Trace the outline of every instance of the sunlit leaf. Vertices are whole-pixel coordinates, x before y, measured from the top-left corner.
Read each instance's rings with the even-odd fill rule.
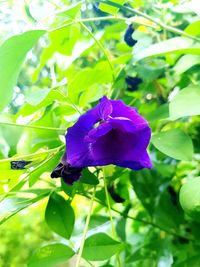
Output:
[[[161,132],[153,135],[152,137],[152,141],[153,145],[163,153],[173,158],[180,160],[191,160],[193,155],[193,146],[191,138],[184,132],[182,130],[178,129],[172,129],[170,130]]]
[[[45,215],[45,219],[48,225],[54,232],[63,237],[67,239],[69,239],[71,235],[73,230],[75,217],[73,209],[69,203],[69,202],[59,195],[53,192],[50,196],[49,201],[46,208]]]
[[[36,251],[30,258],[28,263],[28,267],[42,267],[46,266],[51,267],[57,266],[60,262],[61,263],[65,262],[72,257],[75,253],[70,247],[63,244],[58,243],[54,243],[40,248],[36,250]]]
[[[188,116],[200,115],[200,86],[198,85],[192,85],[188,87],[181,90],[172,100],[169,105],[169,108],[170,118],[173,120],[183,117]]]
[[[22,34],[13,36],[5,41],[0,48],[0,86],[0,98],[4,100],[0,104],[0,109],[2,109],[11,101],[13,92],[13,88],[16,84],[21,67],[25,59],[27,52],[35,45],[38,40],[46,31],[40,30],[34,30],[32,31],[28,31]]]
[[[103,233],[99,233],[89,237],[86,239],[83,251],[83,257],[88,260],[95,261],[100,261],[104,260],[109,259],[115,254],[119,252],[123,247],[123,244],[116,241],[107,235]]]

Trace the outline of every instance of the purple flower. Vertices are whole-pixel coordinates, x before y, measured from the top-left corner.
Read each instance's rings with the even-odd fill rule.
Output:
[[[151,168],[152,164],[146,150],[150,140],[151,135],[151,131],[146,120],[142,116],[138,114],[137,110],[124,104],[121,100],[110,100],[105,96],[101,99],[99,104],[82,115],[74,125],[68,129],[66,136],[66,143],[67,149],[62,161],[65,165],[69,164],[72,168],[82,168],[90,166],[102,166],[112,164],[122,167],[138,170],[144,168]]]

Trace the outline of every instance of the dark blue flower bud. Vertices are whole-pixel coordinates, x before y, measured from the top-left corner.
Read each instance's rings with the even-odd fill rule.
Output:
[[[127,28],[125,33],[124,36],[124,40],[128,46],[133,47],[137,42],[137,40],[134,40],[132,36],[133,32],[134,34],[134,29],[131,23]]]
[[[141,79],[137,77],[135,77],[127,76],[125,79],[125,80],[127,84],[127,90],[131,92],[136,91],[138,88],[138,86],[141,82],[142,84],[142,79]]]
[[[109,186],[108,187],[108,191],[110,194],[110,195],[115,202],[118,203],[122,203],[126,200],[120,196],[116,191],[115,186],[114,188],[114,184],[113,184]]]

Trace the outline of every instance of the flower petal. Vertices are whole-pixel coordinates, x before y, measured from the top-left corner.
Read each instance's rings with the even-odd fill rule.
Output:
[[[82,165],[83,161],[87,160],[88,149],[88,145],[85,141],[84,143],[84,138],[87,134],[92,128],[100,119],[99,114],[99,105],[98,105],[94,108],[93,108],[85,113],[85,114],[81,115],[77,122],[71,127],[69,128],[68,129],[66,136],[67,151],[63,158],[64,163],[65,161],[67,162],[72,166],[82,167]]]
[[[100,101],[99,112],[99,116],[102,120],[106,120],[108,116],[112,113],[113,108],[110,100],[105,96],[103,97],[102,97]]]
[[[137,125],[141,124],[145,124],[148,125],[147,121],[140,115],[138,113],[136,109],[132,107],[130,107],[124,104],[124,102],[120,100],[110,100],[112,104],[113,110],[111,114],[111,117],[115,118],[116,117],[123,117],[127,118],[131,120]]]
[[[148,169],[152,168],[152,163],[146,151],[145,151],[143,155],[142,154],[141,158],[136,161],[128,161],[120,162],[116,162],[115,165],[122,167],[129,168],[135,170],[139,170],[145,168],[150,168]]]

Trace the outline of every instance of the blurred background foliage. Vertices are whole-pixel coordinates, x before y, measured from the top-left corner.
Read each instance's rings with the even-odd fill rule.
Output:
[[[200,226],[200,183],[198,178],[200,171],[200,123],[200,88],[199,84],[200,42],[200,4],[198,0],[186,1],[177,0],[93,1],[51,1],[12,0],[0,2],[0,98],[0,191],[1,195],[0,212],[1,225],[0,230],[0,267],[41,266],[63,266],[75,266],[75,252],[78,250],[93,189],[96,185],[95,205],[89,227],[89,234],[94,240],[87,239],[81,266],[117,266],[114,254],[120,254],[122,266],[133,267],[194,267],[200,264],[199,248]],[[127,104],[135,107],[149,122],[153,133],[149,150],[154,166],[153,170],[132,171],[111,166],[96,170],[92,168],[86,170],[80,181],[71,187],[58,180],[50,180],[50,173],[59,162],[64,150],[64,136],[66,129],[76,121],[79,115],[95,105],[104,94],[114,99],[121,99]],[[103,171],[106,177],[117,237],[112,236],[103,182]],[[13,161],[26,160],[24,167],[13,167]],[[103,232],[111,236],[112,240],[98,234]],[[94,246],[92,251],[88,250],[90,246]]]

